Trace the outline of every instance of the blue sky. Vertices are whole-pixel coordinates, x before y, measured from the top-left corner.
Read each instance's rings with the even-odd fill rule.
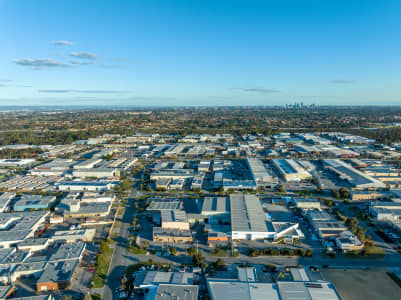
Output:
[[[291,1],[187,0],[127,0],[111,1],[95,0],[65,1],[43,0],[0,0],[0,105],[136,105],[140,106],[181,105],[272,105],[299,102],[321,104],[338,104],[367,105],[380,104],[401,105],[401,1],[371,0],[351,1],[295,0]]]

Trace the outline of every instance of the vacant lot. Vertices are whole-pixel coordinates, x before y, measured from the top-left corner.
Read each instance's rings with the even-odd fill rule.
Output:
[[[401,295],[401,288],[390,278],[386,269],[363,270],[337,269],[326,269],[322,271],[326,280],[332,282],[335,286],[342,300],[355,300],[359,299],[368,300],[389,300],[398,299],[399,295]]]

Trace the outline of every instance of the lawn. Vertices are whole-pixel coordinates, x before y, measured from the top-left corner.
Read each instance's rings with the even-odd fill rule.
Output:
[[[109,244],[106,242],[102,242],[99,253],[97,259],[97,267],[95,275],[94,275],[92,287],[95,288],[100,288],[104,287],[106,280],[108,271],[113,253],[113,248],[110,248]]]

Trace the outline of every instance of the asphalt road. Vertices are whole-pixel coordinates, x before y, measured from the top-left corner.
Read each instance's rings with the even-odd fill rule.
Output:
[[[105,287],[103,293],[103,299],[118,299],[119,297],[117,290],[120,285],[120,280],[127,266],[133,264],[134,262],[127,248],[129,240],[129,229],[131,225],[132,220],[134,216],[134,212],[133,199],[140,196],[140,193],[135,187],[132,191],[123,216],[122,221],[121,227],[119,232],[119,236],[115,245],[113,256],[110,265]]]

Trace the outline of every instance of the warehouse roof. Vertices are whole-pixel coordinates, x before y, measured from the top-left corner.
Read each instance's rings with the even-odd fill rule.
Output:
[[[188,222],[187,216],[185,212],[186,211],[178,210],[162,210],[161,212],[161,216],[162,222]]]
[[[68,260],[72,260],[79,259],[85,249],[86,245],[84,242],[82,242],[78,241],[73,243],[63,244],[57,249],[56,253],[55,253],[50,257],[50,261]]]
[[[212,299],[217,300],[223,300],[227,299],[234,300],[263,300],[267,299],[272,300],[279,300],[278,290],[276,285],[272,283],[243,282],[235,280],[208,280],[208,289]]]
[[[37,283],[56,282],[66,281],[70,281],[75,269],[78,265],[78,260],[72,260],[70,261],[56,262],[50,263],[47,265],[44,271],[41,275]]]
[[[259,200],[257,196],[252,195],[236,194],[231,194],[230,197],[231,221],[232,231],[257,232],[267,232],[266,219],[261,205]]]
[[[213,212],[226,213],[230,212],[230,201],[228,197],[206,197],[203,199],[202,208],[202,213],[204,214],[209,212]]]
[[[301,300],[340,300],[334,288],[331,284],[324,282],[291,282],[279,281],[277,284],[281,299],[284,300],[292,300],[296,299]]]
[[[193,273],[183,272],[172,272],[150,271],[145,271],[137,274],[135,279],[134,286],[147,285],[153,285],[163,283],[168,284],[166,283],[177,284],[192,284],[193,280]]]
[[[154,289],[150,291],[146,299],[153,300],[194,300],[198,299],[199,286],[191,285],[187,285],[165,284],[160,284],[157,289]]]

